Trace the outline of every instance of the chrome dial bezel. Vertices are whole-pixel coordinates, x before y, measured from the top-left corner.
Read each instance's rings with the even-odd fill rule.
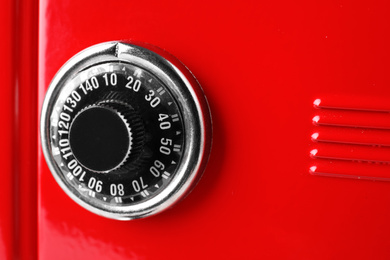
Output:
[[[114,41],[95,45],[79,53],[69,60],[56,74],[49,87],[43,104],[40,129],[43,152],[51,172],[59,185],[73,200],[86,209],[99,215],[113,219],[126,220],[144,217],[160,212],[168,208],[185,196],[191,189],[202,174],[210,152],[211,134],[211,117],[207,102],[199,85],[189,72],[186,68],[176,61],[179,67],[155,52],[143,47],[130,43]],[[115,62],[125,62],[146,70],[152,74],[165,84],[177,103],[182,114],[185,133],[185,144],[183,154],[175,175],[167,186],[154,197],[133,205],[124,206],[112,205],[97,205],[95,200],[79,196],[79,192],[67,184],[63,173],[54,159],[50,143],[50,117],[52,113],[57,113],[54,106],[59,96],[66,92],[66,85],[81,72],[94,65]]]

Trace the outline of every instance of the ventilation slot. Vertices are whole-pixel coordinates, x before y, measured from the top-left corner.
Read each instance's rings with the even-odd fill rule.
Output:
[[[314,175],[373,180],[390,181],[390,106],[381,102],[372,102],[366,104],[357,100],[351,99],[341,105],[341,100],[334,99],[326,102],[317,98],[314,102],[315,114],[312,120],[314,128],[311,138],[313,145],[310,155],[313,160],[310,169],[310,173]]]

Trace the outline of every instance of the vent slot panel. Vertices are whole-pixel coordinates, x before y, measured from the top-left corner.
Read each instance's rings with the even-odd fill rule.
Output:
[[[390,181],[390,105],[379,102],[374,107],[372,101],[366,103],[362,102],[357,102],[363,99],[351,99],[346,103],[341,100],[334,99],[326,101],[316,99],[314,102],[315,113],[312,122],[314,126],[311,138],[313,144],[310,155],[313,160],[309,172],[314,175],[347,178],[386,181]]]

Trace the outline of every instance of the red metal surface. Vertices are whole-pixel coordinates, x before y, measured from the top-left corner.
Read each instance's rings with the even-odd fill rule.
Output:
[[[13,231],[14,223],[13,218],[14,214],[13,209],[13,168],[13,159],[14,151],[12,142],[14,139],[13,129],[14,131],[14,87],[14,75],[12,69],[14,65],[13,56],[11,51],[5,51],[0,62],[0,67],[2,82],[2,102],[0,102],[1,119],[2,121],[1,125],[0,140],[1,145],[0,156],[0,164],[2,168],[0,187],[2,191],[2,196],[0,196],[0,259],[11,259],[14,251],[14,240]],[[4,39],[0,43],[0,50],[11,50],[12,43],[14,43],[12,29],[14,25],[13,14],[13,8],[12,1],[4,1],[0,13],[0,33]]]
[[[14,158],[17,172],[15,191],[18,199],[16,205],[17,215],[15,218],[17,222],[16,236],[17,246],[14,259],[37,259],[37,196],[37,155],[38,151],[37,146],[37,117],[37,107],[38,103],[37,99],[38,87],[38,40],[37,36],[38,32],[38,1],[34,0],[20,0],[15,2],[18,25],[17,29],[18,34],[14,48],[14,57],[17,63],[16,73],[17,79],[17,111],[16,130],[17,138],[12,145],[17,146],[17,156]]]
[[[38,21],[38,2],[26,0],[16,1],[7,1],[2,1],[2,8],[0,12],[0,24],[2,39],[0,45],[2,51],[1,66],[2,91],[1,112],[1,129],[0,140],[1,146],[0,165],[2,165],[0,187],[2,194],[0,201],[0,259],[36,259],[37,255],[37,135],[37,79],[38,75],[37,68],[37,51],[38,41],[37,37]]]
[[[186,2],[168,1],[64,1],[42,0],[39,4],[39,72],[34,64],[34,4],[26,0],[16,7],[11,1],[5,1],[1,14],[2,49],[13,50],[5,53],[1,62],[4,90],[1,105],[3,126],[1,137],[2,192],[0,218],[0,259],[35,259],[35,239],[37,227],[38,259],[338,259],[390,259],[389,220],[390,186],[390,170],[388,150],[388,117],[390,93],[388,72],[390,68],[390,24],[388,16],[390,5],[387,1],[243,1]],[[66,60],[84,48],[100,42],[117,39],[128,39],[150,43],[166,49],[188,66],[201,83],[208,98],[213,115],[214,139],[210,161],[204,176],[191,194],[173,208],[153,217],[127,222],[120,222],[103,218],[86,211],[69,199],[54,181],[38,149],[38,221],[35,227],[35,167],[36,143],[29,137],[36,136],[34,111],[36,86],[34,77],[38,76],[38,108],[53,76]]]

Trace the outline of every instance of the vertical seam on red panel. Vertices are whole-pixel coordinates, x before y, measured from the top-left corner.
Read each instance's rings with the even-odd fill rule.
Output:
[[[13,133],[14,151],[13,162],[14,194],[13,198],[14,202],[13,212],[14,216],[14,259],[37,259],[37,190],[36,186],[37,180],[36,162],[37,154],[37,114],[36,110],[37,106],[37,52],[38,30],[37,31],[38,4],[36,0],[16,0],[14,3],[15,20],[13,54],[14,60],[14,96],[15,100],[14,113],[14,129]]]
[[[14,85],[14,105],[13,110],[14,116],[12,136],[13,142],[13,155],[12,157],[13,161],[12,163],[13,167],[12,171],[13,179],[13,197],[12,195],[13,203],[13,255],[14,259],[19,259],[19,237],[20,231],[19,220],[20,222],[19,213],[19,194],[18,190],[19,172],[20,169],[19,164],[19,144],[18,140],[19,130],[18,126],[19,120],[19,115],[18,110],[19,106],[18,101],[19,101],[18,82],[19,73],[18,69],[18,63],[19,57],[18,52],[19,32],[20,25],[19,16],[20,15],[19,10],[20,5],[19,0],[15,0],[13,5],[14,10],[13,47],[13,66],[12,66]]]

